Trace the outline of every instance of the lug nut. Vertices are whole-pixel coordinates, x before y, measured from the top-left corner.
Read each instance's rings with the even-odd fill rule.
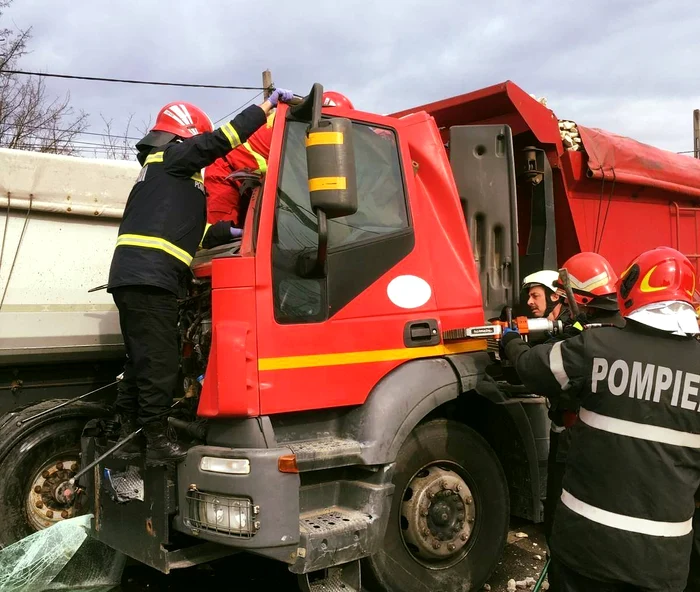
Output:
[[[68,511],[65,510],[61,512],[61,516],[63,519],[67,519],[69,516],[69,515]]]
[[[448,550],[450,551],[454,551],[456,548],[456,546],[452,543],[451,542],[448,546]]]
[[[421,533],[423,537],[428,537],[430,533],[430,532],[428,528],[424,528]]]
[[[465,502],[469,505],[473,503],[473,498],[471,497],[467,497],[465,500]]]
[[[63,464],[62,462],[58,462],[56,465],[57,470],[61,471],[62,469],[63,471]]]
[[[455,487],[455,491],[460,492],[462,488],[461,484],[457,483]]]
[[[435,540],[432,545],[433,549],[437,550],[441,548],[441,544],[439,541]]]
[[[41,486],[37,485],[36,487],[35,485],[34,491],[35,493],[39,494],[43,491],[42,490]]]
[[[469,523],[472,524],[473,524],[475,520],[474,518],[470,517],[468,520]]]
[[[77,472],[79,468],[79,465],[77,463],[73,463],[71,466],[71,471],[73,472]]]
[[[427,509],[424,509],[420,511],[420,515],[424,517],[427,517],[429,513]]]
[[[46,513],[47,518],[53,518],[53,511],[51,510],[47,510]]]
[[[440,486],[441,484],[442,489],[447,489],[448,485],[448,484],[447,480],[444,479],[440,481]]]
[[[35,504],[38,509],[44,508],[43,507],[43,503],[40,501],[39,501]]]
[[[42,476],[44,479],[48,479],[50,476],[50,474],[48,470],[42,472]]]
[[[463,541],[467,541],[468,537],[467,533],[463,533],[460,535],[460,539]]]

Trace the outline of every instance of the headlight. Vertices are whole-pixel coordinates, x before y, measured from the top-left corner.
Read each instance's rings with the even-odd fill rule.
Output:
[[[210,472],[238,475],[246,475],[250,473],[250,461],[247,459],[236,459],[213,457],[202,457],[200,463],[200,470]]]
[[[231,497],[201,492],[191,487],[186,496],[188,504],[188,515],[186,522],[189,527],[196,530],[202,530],[213,531],[228,535],[249,538],[261,527],[257,518],[258,508],[254,507],[250,499]]]

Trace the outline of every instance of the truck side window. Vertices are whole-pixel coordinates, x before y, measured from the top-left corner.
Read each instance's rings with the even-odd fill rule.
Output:
[[[306,159],[304,144],[307,123],[289,121],[287,125],[283,157],[277,196],[276,214],[273,244],[273,278],[275,319],[281,323],[320,322],[328,317],[328,292],[334,286],[328,286],[327,278],[319,279],[301,278],[295,270],[300,253],[315,253],[318,244],[317,219],[310,207]],[[406,232],[410,225],[398,148],[394,131],[353,122],[353,135],[358,191],[358,211],[353,215],[328,221],[330,261],[335,251],[359,248],[366,244],[373,244],[397,233]]]

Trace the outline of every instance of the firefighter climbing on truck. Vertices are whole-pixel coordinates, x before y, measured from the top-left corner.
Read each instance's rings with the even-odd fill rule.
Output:
[[[115,406],[121,427],[120,437],[125,438],[142,426],[149,460],[181,459],[187,452],[167,430],[167,418],[177,387],[179,360],[178,335],[178,296],[184,296],[190,264],[204,233],[206,221],[206,203],[201,169],[245,142],[265,121],[265,115],[281,100],[291,100],[292,92],[277,88],[260,106],[252,105],[216,131],[206,113],[194,105],[175,102],[162,108],[151,131],[137,143],[138,159],[143,168],[129,196],[120,228],[109,274],[108,288],[119,310],[120,324],[127,354],[123,378],[120,382]],[[124,453],[138,452],[138,440],[126,445]]]

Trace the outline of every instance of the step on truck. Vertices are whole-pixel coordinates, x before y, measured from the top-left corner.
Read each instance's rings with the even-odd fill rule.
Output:
[[[578,250],[594,250],[593,242],[627,259],[643,248],[678,241],[692,251],[695,198],[700,193],[693,161],[645,146],[646,170],[621,138],[578,126],[579,142],[551,111],[510,82],[387,117],[349,109],[321,109],[322,88],[317,84],[301,105],[278,107],[267,174],[252,190],[242,240],[197,254],[188,297],[181,302],[182,387],[173,424],[191,444],[186,460],[175,465],[147,466],[138,458],[123,462],[110,456],[77,482],[82,488],[67,502],[62,486],[77,472],[60,462],[40,475],[37,504],[47,502],[94,512],[93,537],[164,573],[244,550],[286,563],[306,590],[322,583],[386,591],[478,589],[496,565],[504,545],[510,513],[540,522],[548,430],[544,400],[512,385],[485,339],[447,340],[456,330],[478,326],[518,303],[519,278],[533,270],[552,267]],[[0,429],[0,443],[11,439],[13,452],[0,463],[19,462],[34,433],[49,431],[53,411],[35,419],[48,402],[11,412]],[[84,467],[113,445],[116,434],[107,407],[98,404],[83,433],[81,463]],[[651,211],[668,223],[645,233]],[[600,190],[612,168],[617,183],[609,190]],[[637,229],[620,228],[620,219],[637,221]],[[71,404],[54,413],[70,413]]]

